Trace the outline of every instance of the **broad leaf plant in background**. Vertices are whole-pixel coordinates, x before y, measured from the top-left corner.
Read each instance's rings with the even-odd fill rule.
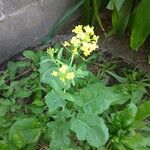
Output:
[[[105,63],[103,59],[98,62],[99,56],[97,51],[98,47],[97,44],[99,37],[94,34],[94,27],[78,25],[73,30],[74,35],[70,40],[54,46],[47,49],[47,52],[41,51],[34,52],[28,50],[23,53],[24,59],[21,61],[9,62],[6,70],[1,71],[0,80],[0,150],[33,150],[45,148],[52,150],[138,150],[146,150],[150,149],[150,126],[149,122],[150,112],[149,90],[150,84],[150,75],[146,75],[139,71],[124,70],[122,70],[122,74],[118,74],[113,71],[114,65],[109,63]],[[90,66],[100,65],[100,69],[96,72],[91,71]],[[108,84],[113,77],[117,84]],[[20,78],[20,73],[23,76]]]

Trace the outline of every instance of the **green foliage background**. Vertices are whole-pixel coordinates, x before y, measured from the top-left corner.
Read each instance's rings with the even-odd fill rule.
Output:
[[[148,119],[150,115],[150,103],[147,91],[150,87],[149,76],[146,76],[139,71],[123,71],[124,76],[120,76],[113,72],[113,64],[104,63],[102,58],[102,63],[101,73],[97,75],[88,70],[89,74],[84,78],[79,78],[76,82],[76,86],[72,87],[65,93],[64,92],[56,79],[51,77],[51,72],[56,66],[51,61],[49,55],[44,52],[39,52],[25,51],[23,61],[9,62],[7,70],[1,72],[0,79],[0,150],[34,150],[45,146],[52,150],[115,150],[139,150],[137,149],[148,150],[150,147],[150,133]],[[100,58],[97,54],[88,61],[82,61],[82,66],[80,58],[78,61],[80,69],[86,69],[90,63],[94,64]],[[109,85],[109,81],[112,75],[118,83],[113,85]],[[19,76],[17,75],[27,70],[32,70],[21,78],[16,77]],[[60,57],[64,58],[60,54],[56,54],[56,58]],[[65,63],[70,60],[64,59]],[[60,52],[61,48],[56,47]]]

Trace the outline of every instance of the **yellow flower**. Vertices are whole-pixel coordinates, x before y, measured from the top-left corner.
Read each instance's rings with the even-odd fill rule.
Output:
[[[90,43],[84,42],[83,43],[83,47],[88,48],[89,44]]]
[[[63,82],[65,82],[65,78],[64,77],[60,77],[60,80]]]
[[[70,46],[70,43],[66,41],[63,43],[64,48],[65,47]]]
[[[93,35],[94,35],[94,27],[90,27],[89,25],[87,26],[85,26],[84,29],[86,32],[87,33]]]
[[[75,33],[76,33],[76,34],[84,31],[82,30],[83,26],[81,25],[79,25],[75,27],[76,28],[71,31]]]
[[[96,42],[98,42],[99,36],[93,35],[93,40]]]
[[[71,44],[75,46],[79,46],[80,44],[80,40],[76,37],[72,37],[71,41],[70,42]]]
[[[86,36],[85,32],[81,32],[77,34],[76,37],[82,40],[84,40]]]
[[[55,49],[50,47],[47,49],[47,53],[50,55],[54,55],[55,51]]]
[[[84,51],[83,53],[86,57],[90,55],[90,51],[88,50]]]
[[[67,65],[63,65],[61,66],[63,67],[59,68],[59,72],[64,73],[66,73],[67,69],[68,71],[68,66]]]
[[[55,70],[51,73],[54,77],[58,77],[62,83],[63,82],[65,85],[65,82],[72,80],[75,78],[75,75],[73,71],[69,71],[72,69],[68,67],[67,64],[62,65],[59,69],[59,71],[55,71]]]
[[[97,46],[96,42],[89,43],[87,42],[83,42],[83,46],[82,44],[81,49],[83,52],[83,53],[86,57],[90,55],[92,51],[97,50],[95,49],[99,47]]]
[[[83,27],[82,25],[79,25],[75,27],[76,28],[71,31],[77,34],[75,35],[77,36],[72,37],[68,42],[66,40],[64,44],[63,44],[66,48],[66,46],[70,46],[72,48],[72,52],[75,56],[76,55],[82,51],[83,53],[86,57],[91,54],[91,52],[95,50],[97,48],[98,48],[97,44],[99,37],[94,34],[94,27],[90,27],[89,25]],[[60,70],[62,70],[61,68]]]
[[[66,78],[69,80],[73,80],[75,76],[73,72],[70,72],[66,74]]]
[[[73,50],[73,54],[76,55],[78,54],[78,52],[77,48],[74,48]]]
[[[96,43],[94,42],[95,43],[90,43],[89,46],[89,48],[91,52],[97,49],[98,47]]]
[[[57,71],[53,71],[52,74],[52,76],[57,77],[58,76],[58,72]]]

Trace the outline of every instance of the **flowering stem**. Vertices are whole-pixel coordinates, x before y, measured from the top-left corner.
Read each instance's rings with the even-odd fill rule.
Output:
[[[66,93],[66,90],[65,87],[63,92]]]
[[[73,63],[74,57],[75,56],[73,52],[71,59],[70,66],[71,67]]]

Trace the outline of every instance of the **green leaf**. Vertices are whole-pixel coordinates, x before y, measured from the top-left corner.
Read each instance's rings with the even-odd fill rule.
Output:
[[[34,143],[29,145],[28,145],[25,150],[36,150],[37,148],[36,144]]]
[[[27,50],[23,52],[23,56],[31,60],[35,63],[38,63],[40,60],[39,56],[34,52],[29,50]]]
[[[90,15],[90,11],[91,13],[90,8],[90,0],[84,0],[83,7],[83,12],[82,10],[83,18],[83,22],[85,25],[90,24],[90,18],[91,20]]]
[[[20,61],[16,62],[17,67],[18,69],[22,69],[28,67],[30,67],[30,62],[25,60],[26,61]]]
[[[77,97],[76,95],[75,100],[76,98],[75,102],[78,106],[83,107],[84,112],[89,113],[101,114],[102,113],[109,108],[112,103],[118,101],[122,99],[122,95],[121,94],[116,92],[113,87],[107,87],[101,83],[95,83],[97,84],[92,84],[85,88],[81,89],[79,93],[76,93]]]
[[[7,100],[1,100],[0,98],[0,116],[4,116],[10,109],[11,103],[11,101]]]
[[[46,98],[46,103],[48,107],[50,112],[54,111],[55,110],[59,107],[63,107],[64,109],[64,107],[66,104],[66,103],[62,95],[60,95],[57,91],[56,93],[53,89],[51,92],[46,95],[45,100]]]
[[[74,95],[73,95],[69,93],[62,93],[64,92],[60,93],[63,98],[68,101],[74,102],[75,100]]]
[[[130,44],[131,48],[137,50],[144,42],[150,33],[150,8],[149,10],[150,6],[150,1],[148,0],[142,0],[139,5],[136,11],[134,20],[133,21],[132,31],[130,40]]]
[[[126,0],[110,0],[107,6],[107,9],[112,10],[114,10],[116,8],[117,11],[119,12],[121,8],[125,1]]]
[[[127,26],[129,19],[133,3],[133,0],[126,0],[120,10],[119,12],[116,8],[113,10],[112,16],[113,32],[118,35],[120,36],[125,30]]]
[[[13,94],[15,98],[27,98],[32,94],[31,91],[26,90],[28,89],[24,89],[21,87],[17,87],[19,88],[16,88],[14,93]]]
[[[124,129],[125,129],[134,122],[137,111],[137,106],[135,104],[131,103],[132,104],[129,104],[126,108],[121,111],[114,114],[112,114],[112,123],[114,127],[118,130],[119,128]]]
[[[148,146],[150,147],[150,136],[146,137],[144,137],[144,143]]]
[[[81,141],[87,140],[90,145],[96,147],[98,147],[104,145],[107,141],[109,137],[108,129],[105,124],[103,119],[98,117],[97,115],[86,113],[82,114],[79,114],[76,118],[72,118],[71,123],[71,128],[76,134],[78,139]]]
[[[64,48],[59,48],[58,54],[57,55],[57,59],[60,60],[62,59],[63,53]]]
[[[96,149],[98,150],[108,150],[103,146],[101,146]]]
[[[147,101],[145,102],[138,107],[138,109],[136,117],[136,121],[141,121],[145,119],[150,116],[150,101]]]
[[[121,83],[127,82],[127,78],[122,77],[113,72],[109,71],[106,70],[107,73],[109,74]]]
[[[42,58],[41,56],[40,69],[39,69],[41,81],[42,83],[46,83],[46,84],[50,85],[50,87],[54,88],[54,89],[59,91],[60,90],[64,87],[63,86],[61,82],[60,83],[59,79],[51,75],[52,71],[57,69],[56,65],[52,62],[51,63],[51,59],[49,57],[45,56],[43,56]]]
[[[0,141],[0,150],[8,150],[8,146],[7,145],[4,141]]]
[[[69,133],[70,124],[68,122],[61,120],[56,120],[56,121],[51,123],[50,126],[49,126],[52,132],[51,137],[52,137],[52,141],[50,143],[50,148],[55,150],[59,150],[63,149],[68,148],[68,147],[70,143],[69,135],[70,131]]]
[[[98,5],[98,4],[97,0],[93,0],[93,7],[95,16],[99,25],[103,32],[104,31],[105,31],[103,27],[102,23],[99,12]]]
[[[8,90],[9,88],[10,87],[6,84],[5,83],[5,78],[1,76],[0,77],[0,89],[3,90]]]
[[[25,118],[27,119],[23,119],[16,122],[11,126],[10,132],[9,136],[11,141],[19,148],[21,148],[25,146],[27,144],[33,143],[37,141],[41,133],[41,125],[36,119],[32,118]]]
[[[40,107],[36,105],[33,104],[28,107],[32,112],[33,113],[37,114],[41,114],[45,109],[42,107]]]
[[[146,85],[139,82],[140,83],[135,84],[131,84],[131,88],[130,86],[131,90],[131,102],[136,103],[138,103],[141,99],[142,101],[142,99],[145,93],[146,94],[147,93],[146,88],[145,90]]]
[[[17,70],[17,66],[15,62],[10,62],[12,61],[8,62],[7,68],[8,68],[9,79],[12,80],[13,80],[16,74]]]
[[[144,141],[144,137],[143,137],[139,134],[134,134],[136,135],[129,137],[131,136],[127,136],[122,139],[123,144],[130,148],[131,149],[136,150],[141,149],[145,147],[146,147],[146,143]]]
[[[144,84],[139,82],[137,83],[126,83],[115,85],[114,86],[115,90],[116,89],[118,93],[122,94],[122,101],[119,102],[121,103],[116,102],[119,104],[122,104],[128,100],[131,100],[131,102],[136,103],[138,103],[147,92],[145,88],[146,84]],[[116,104],[115,102],[114,104]]]
[[[114,143],[113,145],[113,149],[122,150],[127,150],[123,144],[119,143]]]

